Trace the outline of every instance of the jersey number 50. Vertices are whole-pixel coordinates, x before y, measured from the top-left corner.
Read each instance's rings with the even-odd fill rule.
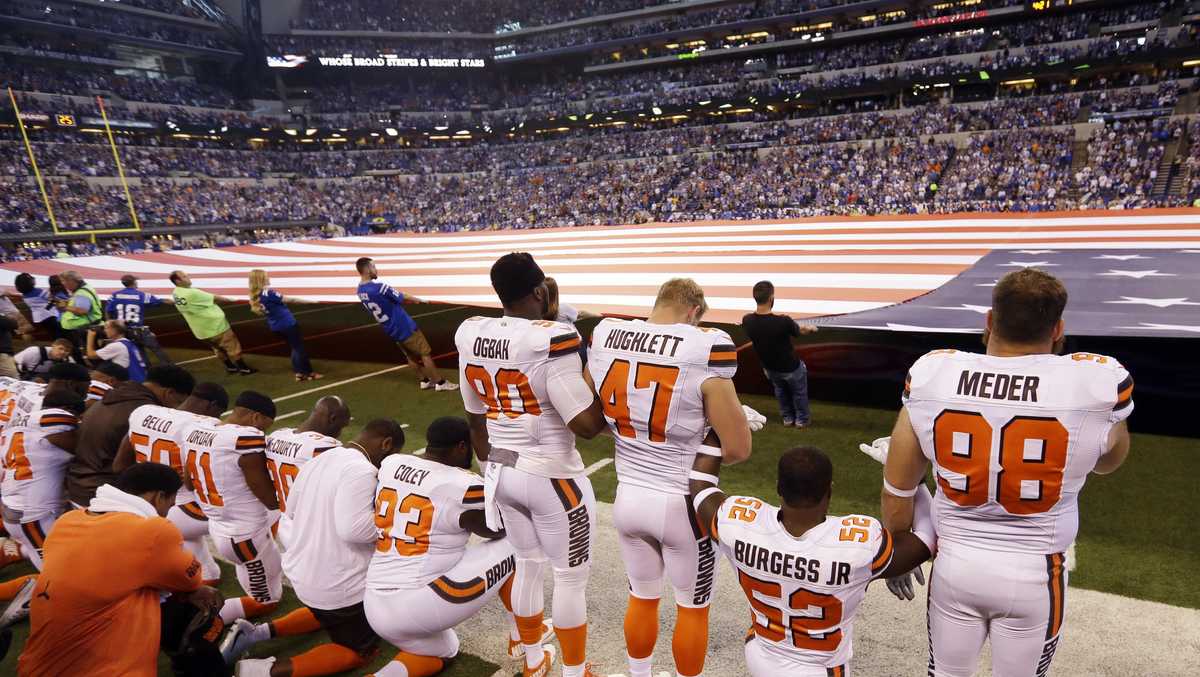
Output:
[[[1000,470],[995,473],[996,500],[1009,514],[1026,515],[1043,513],[1054,507],[1060,499],[1064,469],[1066,465],[1069,433],[1059,420],[1053,418],[1018,416],[1013,418],[1000,429],[999,458]],[[981,413],[946,409],[935,419],[933,427],[934,446],[937,463],[940,467],[963,476],[961,488],[953,486],[939,472],[937,481],[944,494],[957,505],[971,507],[983,505],[989,501],[990,460],[994,430]]]

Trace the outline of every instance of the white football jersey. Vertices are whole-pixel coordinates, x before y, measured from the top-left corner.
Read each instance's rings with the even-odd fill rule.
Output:
[[[412,455],[392,455],[385,459],[380,469],[375,502],[375,519],[379,537],[367,572],[367,588],[372,589],[410,589],[424,586],[456,565],[464,555],[470,534],[460,526],[460,517],[465,511],[483,508],[484,494],[482,478],[471,472]]]
[[[619,481],[651,489],[682,495],[688,494],[688,477],[696,452],[708,429],[700,387],[709,378],[733,378],[737,368],[736,349],[726,331],[683,324],[652,324],[642,320],[606,318],[593,331],[587,364],[616,442],[615,466]]]
[[[22,388],[30,383],[9,377],[0,377],[0,431],[6,426],[11,417],[16,398],[19,394]]]
[[[827,669],[847,664],[852,656],[853,620],[870,582],[887,568],[893,556],[893,538],[876,519],[862,515],[830,516],[798,538],[788,533],[778,519],[778,508],[753,497],[730,496],[719,506],[711,531],[737,573],[739,582],[751,606],[753,629],[766,652],[779,659],[779,665]]]
[[[76,429],[79,422],[74,412],[56,408],[40,408],[27,414],[13,417],[17,425],[10,425],[3,435],[4,455],[4,473],[0,488],[6,508],[21,513],[21,523],[34,521],[61,512],[65,506],[64,485],[66,470],[73,455],[51,443],[46,437]]]
[[[217,419],[158,405],[141,405],[130,414],[128,439],[135,452],[136,462],[152,462],[168,465],[183,477],[187,471],[184,465],[184,441],[190,425],[199,422],[217,423]],[[176,504],[181,505],[196,501],[195,492],[184,485],[177,492]]]
[[[978,548],[1043,555],[1064,552],[1074,540],[1078,527],[1078,492],[1106,449],[1111,427],[1131,414],[1133,381],[1128,372],[1113,358],[1086,353],[1061,356],[1048,354],[1002,357],[942,349],[923,356],[910,369],[903,400],[925,456],[932,462],[938,486],[933,506],[938,543],[961,544]]]
[[[267,465],[274,484],[280,511],[285,511],[286,500],[293,482],[304,464],[325,450],[342,446],[337,439],[312,431],[300,432],[293,428],[283,428],[270,433],[266,439],[266,449]]]
[[[184,442],[185,465],[191,479],[197,502],[210,521],[210,533],[215,537],[239,538],[254,534],[268,526],[270,520],[267,509],[249,488],[239,462],[240,457],[247,454],[265,454],[265,437],[258,428],[221,423],[215,418],[195,422],[187,427]]]
[[[41,404],[46,385],[41,383],[31,382],[20,382],[9,386],[8,398],[0,406],[7,415],[4,425],[4,430],[13,427],[27,425],[31,414],[41,408]]]
[[[572,326],[556,322],[506,317],[494,318],[474,317],[462,322],[456,334],[456,344],[459,354],[461,390],[466,411],[475,414],[486,414],[490,445],[520,453],[516,468],[531,474],[554,478],[568,478],[582,475],[584,466],[567,423],[592,404],[575,398],[564,397],[556,379],[577,378],[586,390],[579,353],[580,337]]]

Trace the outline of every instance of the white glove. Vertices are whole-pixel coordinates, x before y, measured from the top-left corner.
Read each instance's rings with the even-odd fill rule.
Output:
[[[914,576],[919,584],[925,585],[926,581],[922,568],[919,565],[909,572],[900,576],[887,579],[886,582],[887,587],[898,599],[912,601],[915,597],[915,590],[912,581]]]
[[[749,406],[742,405],[743,411],[748,423],[749,431],[756,432],[762,429],[765,425],[767,421],[766,417]]]
[[[890,436],[876,439],[870,444],[860,444],[858,449],[872,458],[881,464],[886,464],[890,443]]]

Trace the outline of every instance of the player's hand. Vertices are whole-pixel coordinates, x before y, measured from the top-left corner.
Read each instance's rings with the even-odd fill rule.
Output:
[[[859,444],[859,450],[881,464],[886,464],[890,443],[890,436],[876,439],[870,444]]]
[[[210,611],[214,613],[219,613],[224,603],[224,598],[221,592],[214,588],[206,586],[202,586],[188,596],[188,600],[196,607]]]
[[[756,432],[762,429],[765,425],[767,421],[766,417],[749,406],[742,405],[743,411],[748,423],[749,431]]]
[[[913,585],[913,577],[921,585],[926,585],[926,580],[922,568],[919,565],[907,574],[887,579],[886,583],[888,590],[899,599],[910,601],[915,598],[915,589]]]

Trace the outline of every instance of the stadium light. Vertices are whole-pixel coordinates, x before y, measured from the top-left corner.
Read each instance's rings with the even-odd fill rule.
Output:
[[[652,107],[652,113],[656,115],[662,115],[662,111],[660,107],[656,106]]]
[[[385,129],[386,134],[390,137],[394,137],[398,136],[398,131],[391,127]]]
[[[307,128],[305,134],[307,136],[312,136],[316,134],[318,130],[314,128]]]
[[[220,129],[221,132],[223,133],[228,132],[228,127],[227,125],[223,125]]]
[[[290,129],[284,129],[285,134],[286,134],[290,136],[296,136],[297,134],[297,130],[288,128]]]
[[[448,125],[439,125],[441,126],[436,126],[433,128],[437,131],[443,131],[448,130]]]

